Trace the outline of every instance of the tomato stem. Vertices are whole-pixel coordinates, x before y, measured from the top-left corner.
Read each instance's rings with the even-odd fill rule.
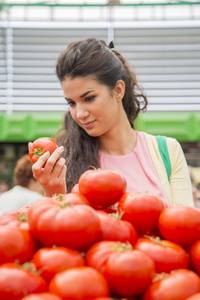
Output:
[[[25,213],[19,212],[18,216],[18,220],[22,222],[26,222],[27,220],[27,213]]]
[[[55,194],[52,196],[56,198],[56,200],[61,201],[64,199],[64,194]]]
[[[103,170],[101,168],[97,168],[94,166],[90,165],[90,168],[94,170]]]
[[[154,242],[162,245],[166,245],[166,242],[160,239],[160,237],[156,236],[158,237],[153,237],[148,235],[144,235],[144,237],[149,239]]]
[[[118,212],[118,211],[116,213],[112,213],[108,214],[110,215],[114,218],[120,220],[121,220],[122,217],[124,213],[123,211]]]
[[[60,208],[62,209],[66,207],[72,207],[73,205],[73,204],[66,202],[64,202],[60,204]]]
[[[41,146],[40,148],[36,148],[35,147],[34,152],[30,153],[36,157],[40,157],[43,153]]]
[[[113,250],[115,251],[122,252],[126,251],[131,250],[133,249],[132,245],[128,242],[124,243],[120,242],[117,242],[115,245]]]
[[[163,272],[161,273],[156,273],[156,275],[153,279],[152,282],[156,282],[170,275],[169,273]]]

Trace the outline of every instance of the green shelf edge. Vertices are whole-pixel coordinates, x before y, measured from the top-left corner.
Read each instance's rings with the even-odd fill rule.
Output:
[[[20,112],[16,112],[11,115],[4,113],[0,113],[0,142],[26,142],[33,141],[40,137],[49,137],[53,138],[63,122],[64,112],[36,112],[30,113]],[[135,128],[141,131],[156,135],[163,135],[175,138],[180,142],[200,142],[200,112],[146,112],[139,115],[135,123]]]

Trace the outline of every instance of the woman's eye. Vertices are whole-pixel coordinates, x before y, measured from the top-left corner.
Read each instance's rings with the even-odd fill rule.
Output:
[[[67,105],[72,106],[75,104],[73,101],[67,101]]]
[[[86,96],[85,101],[89,101],[87,102],[94,100],[95,98],[95,96],[90,96],[88,97],[87,98]]]

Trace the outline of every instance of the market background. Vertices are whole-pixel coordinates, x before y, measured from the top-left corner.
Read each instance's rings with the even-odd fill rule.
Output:
[[[27,143],[43,136],[53,137],[61,125],[64,113],[67,109],[60,85],[55,74],[55,68],[56,60],[60,52],[65,49],[70,42],[88,37],[97,37],[109,42],[113,40],[116,49],[120,51],[129,61],[134,68],[139,82],[143,87],[149,102],[147,112],[139,116],[137,123],[137,128],[156,135],[164,135],[174,137],[181,143],[188,163],[192,166],[200,191],[200,1],[150,0],[127,1],[111,0],[81,0],[55,0],[43,2],[31,0],[1,0],[0,5],[0,182],[6,181],[11,188],[13,171],[18,158],[28,152]]]

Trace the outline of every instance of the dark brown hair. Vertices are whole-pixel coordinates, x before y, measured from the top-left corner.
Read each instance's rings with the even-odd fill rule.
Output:
[[[73,78],[80,77],[93,76],[99,83],[104,84],[112,91],[115,87],[118,80],[123,80],[125,84],[125,94],[122,101],[125,112],[132,128],[134,128],[134,121],[141,110],[145,110],[147,105],[147,100],[141,88],[138,84],[134,73],[122,55],[117,51],[113,49],[112,50],[107,47],[104,41],[93,38],[88,38],[88,39],[72,42],[63,53],[62,52],[58,58],[56,68],[57,76],[61,83],[67,77]],[[65,115],[62,134],[58,135],[57,140],[59,144],[64,146],[65,150],[63,155],[66,159],[67,169],[66,179],[68,192],[70,192],[72,187],[77,183],[81,174],[92,166],[99,167],[98,155],[99,145],[98,137],[91,137],[80,127],[76,123],[71,116],[68,110]]]
[[[13,179],[14,181],[14,185],[19,185],[27,188],[29,184],[31,179],[35,180],[35,178],[33,176],[32,167],[32,163],[30,159],[28,154],[26,154],[20,158],[17,162],[16,166],[14,170],[14,175]]]

